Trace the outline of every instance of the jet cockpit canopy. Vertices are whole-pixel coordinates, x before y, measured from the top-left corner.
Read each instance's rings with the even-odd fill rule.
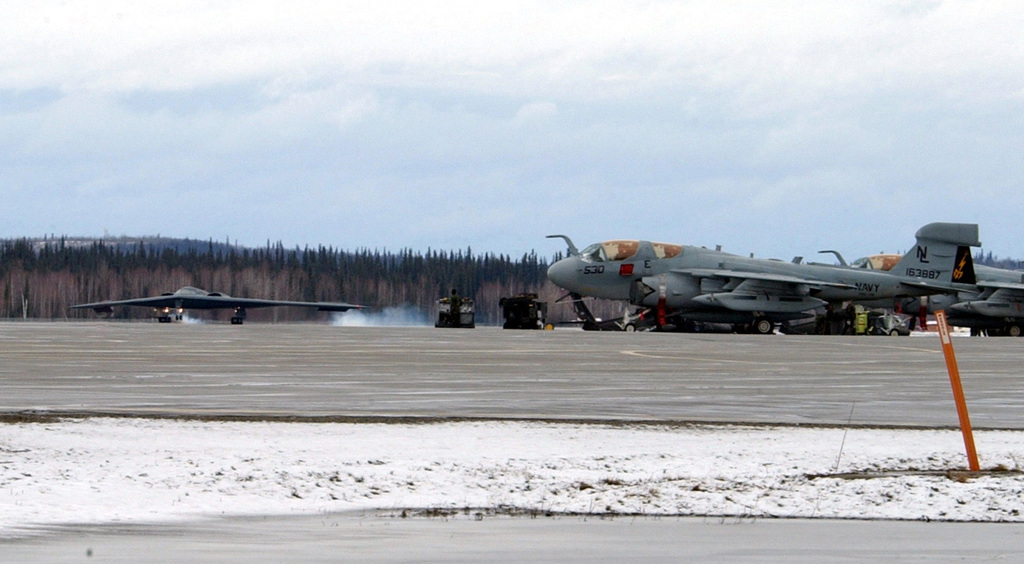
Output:
[[[850,266],[854,268],[860,268],[872,270],[890,271],[902,259],[902,255],[892,254],[877,254],[855,260]]]
[[[209,294],[209,292],[192,286],[186,286],[177,290],[173,295],[190,296],[205,296]]]
[[[642,241],[634,240],[611,240],[600,243],[596,243],[585,248],[580,254],[583,259],[593,262],[618,261],[628,260],[636,255]],[[656,258],[672,258],[682,253],[682,245],[654,242],[650,242]]]

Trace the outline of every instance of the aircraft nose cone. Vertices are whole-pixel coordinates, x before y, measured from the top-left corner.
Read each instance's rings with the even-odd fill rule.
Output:
[[[563,259],[551,265],[547,272],[548,279],[555,284],[560,287],[571,290],[575,285],[573,282],[576,274],[575,261],[571,259]]]

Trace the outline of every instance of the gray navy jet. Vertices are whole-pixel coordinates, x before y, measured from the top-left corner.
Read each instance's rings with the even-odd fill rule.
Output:
[[[945,310],[950,324],[956,326],[969,327],[973,334],[985,333],[991,336],[1024,336],[1024,271],[1010,270],[975,264],[976,282],[973,288],[953,294],[930,296],[926,298],[906,301],[903,306],[905,311],[911,312],[919,310],[923,301],[926,306],[926,311],[933,313],[938,310]]]
[[[810,316],[815,308],[851,301],[931,295],[972,289],[976,283],[970,247],[979,245],[977,224],[931,223],[918,230],[915,245],[890,272],[845,266],[807,264],[746,257],[700,247],[635,240],[614,240],[593,244],[579,251],[567,235],[550,235],[567,241],[569,256],[551,265],[547,274],[553,283],[577,295],[616,300],[626,300],[653,313],[658,326],[665,326],[671,320],[679,326],[701,322],[733,324],[735,328],[748,327],[755,333],[771,333],[776,324]]]
[[[111,313],[115,306],[153,307],[159,322],[169,322],[173,319],[181,320],[186,309],[233,309],[234,313],[231,319],[231,324],[242,324],[246,316],[246,310],[253,308],[278,307],[282,306],[315,308],[319,311],[338,312],[363,308],[358,305],[334,302],[309,302],[243,298],[231,297],[222,293],[210,292],[190,286],[186,286],[172,293],[165,293],[159,296],[73,305],[70,309],[92,309],[98,313]]]
[[[948,321],[951,325],[970,328],[972,333],[976,335],[984,333],[990,336],[1024,336],[1024,271],[1004,269],[975,264],[974,269],[976,281],[972,287],[954,293],[874,302],[869,305],[889,309],[897,306],[901,312],[922,316],[941,310],[946,311]],[[889,270],[902,258],[898,255],[881,254],[859,259],[852,266]]]

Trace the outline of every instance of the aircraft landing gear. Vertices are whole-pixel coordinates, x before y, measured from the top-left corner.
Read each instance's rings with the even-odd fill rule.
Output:
[[[168,307],[158,308],[154,308],[153,312],[159,323],[169,323],[173,321],[181,321],[183,318],[183,311],[179,302],[174,308]]]
[[[233,317],[231,319],[231,324],[236,325],[241,325],[246,317],[246,313],[245,308],[241,307],[235,308]]]
[[[774,325],[768,318],[761,316],[756,316],[750,327],[752,333],[759,334],[771,334],[774,330]]]

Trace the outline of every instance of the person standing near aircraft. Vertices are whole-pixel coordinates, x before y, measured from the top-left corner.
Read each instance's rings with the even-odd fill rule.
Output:
[[[856,333],[856,307],[852,301],[845,307],[844,326],[842,332],[843,335],[852,335]]]
[[[459,327],[461,324],[461,309],[462,301],[455,288],[452,288],[449,300],[449,313],[450,325],[453,327]]]

